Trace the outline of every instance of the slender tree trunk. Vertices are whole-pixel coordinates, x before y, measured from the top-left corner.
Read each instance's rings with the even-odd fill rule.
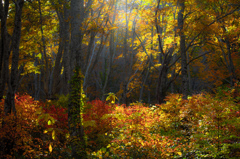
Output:
[[[18,78],[19,80],[18,74],[19,76],[18,70],[19,52],[19,48],[21,33],[21,21],[22,9],[24,4],[24,0],[19,0],[15,2],[16,10],[14,22],[14,30],[13,32],[11,46],[12,44],[12,58],[11,73],[10,77],[8,81],[8,91],[5,102],[4,109],[6,115],[11,113],[11,112],[15,113],[16,112],[15,107],[14,99],[16,91],[18,84]]]
[[[39,100],[40,99],[40,95],[41,83],[40,85],[41,81],[41,72],[40,74],[36,73],[34,75],[34,98],[35,100]],[[38,57],[35,57],[34,65],[36,68],[39,62],[37,61],[39,61]],[[36,54],[32,55],[35,56],[35,55]]]
[[[59,36],[60,36],[58,52],[56,57],[54,69],[53,67],[53,75],[52,88],[52,92],[50,93],[51,97],[55,97],[57,95],[55,94],[60,94],[61,84],[60,86],[61,82],[61,71],[62,67],[61,62],[62,57],[64,48],[64,39],[63,34],[67,31],[63,29],[65,29],[63,25],[64,22],[60,22],[59,24],[60,28]]]
[[[184,19],[183,15],[185,7],[184,2],[186,1],[184,0],[180,0],[179,6],[180,8],[180,10],[178,14],[178,23],[180,39],[180,46],[181,62],[181,66],[182,82],[182,89],[183,99],[187,99],[188,91],[188,84],[187,67],[187,61],[186,50],[185,41],[185,37],[183,29],[184,25]]]
[[[146,75],[142,83],[141,90],[140,88],[139,102],[143,101],[142,100],[143,93],[145,85],[149,76],[149,71],[151,66],[151,62],[149,62],[149,65],[148,66]],[[151,55],[150,57],[150,61],[151,61]]]
[[[70,28],[68,19],[69,17],[69,10],[65,5],[64,8],[64,25],[65,31],[63,37],[64,42],[64,46],[63,63],[64,70],[63,73],[63,78],[62,91],[65,95],[69,93],[70,91],[70,87],[68,82],[70,79],[71,72],[70,61],[70,51],[69,53],[70,47],[70,32],[69,34]]]
[[[24,4],[24,0],[17,0],[19,1],[14,1],[15,5],[15,11],[14,28],[11,41],[12,54],[12,58],[11,71],[10,77],[7,81],[8,87],[7,93],[4,105],[4,111],[5,115],[8,115],[12,113],[16,115],[15,100],[14,102],[15,95],[19,82],[19,72],[18,68],[19,56],[19,49],[21,33],[21,21],[22,9]],[[8,139],[4,139],[3,144],[4,142],[3,151],[4,155],[11,155],[11,153],[10,153],[13,147],[14,143]],[[6,71],[8,77],[9,74],[9,69],[7,66]]]
[[[123,103],[127,105],[128,104],[127,97],[127,93],[128,87],[127,89],[128,83],[127,85],[128,80],[126,79],[128,78],[127,75],[128,70],[127,72],[128,59],[127,54],[128,56],[128,48],[127,44],[128,34],[128,11],[127,13],[128,9],[128,4],[127,0],[125,2],[126,7],[125,5],[126,12],[125,10],[125,19],[126,23],[125,28],[124,45],[123,55],[124,57],[124,61],[123,72],[124,70],[123,75],[124,75],[123,79],[124,77],[123,82],[123,93],[122,95],[123,99]]]
[[[70,89],[69,82],[71,74],[70,51],[69,53],[70,45],[70,24],[69,20],[70,16],[69,2],[67,1],[58,0],[58,4],[55,4],[55,2],[51,0],[52,5],[55,6],[55,10],[56,10],[59,21],[59,25],[60,29],[59,34],[59,46],[58,53],[56,58],[55,65],[53,72],[53,79],[52,90],[51,95],[54,96],[57,94],[62,94],[66,95],[68,94]],[[62,70],[63,68],[63,72],[61,72]],[[60,8],[59,6],[60,3]]]
[[[11,38],[7,31],[7,17],[9,9],[9,0],[5,0],[3,5],[3,1],[0,2],[0,10],[1,28],[1,41],[0,60],[0,100],[4,98],[3,97],[8,76],[7,72],[5,71],[7,70],[9,66],[9,62],[10,46],[9,47]]]
[[[231,51],[231,47],[228,37],[226,40],[227,49],[228,53],[229,65],[230,78],[231,82],[231,86],[234,86],[234,84],[236,81],[236,77],[234,65],[232,60]]]
[[[115,32],[114,30],[110,30],[110,43],[109,50],[108,63],[108,67],[106,71],[107,71],[106,74],[106,78],[105,78],[102,90],[102,98],[100,99],[104,100],[106,89],[109,82],[109,78],[112,67],[113,59],[114,61],[114,56],[116,51],[115,44],[114,35],[115,37]],[[115,17],[117,9],[116,4],[112,4],[115,6],[114,13],[112,21],[112,23],[110,24],[114,25],[115,21]]]
[[[88,63],[85,73],[84,81],[83,86],[84,90],[88,89],[87,88],[87,82],[89,75],[90,71],[89,71],[91,66],[93,62],[92,62],[96,52],[95,50],[96,44],[94,44],[94,45],[91,56]]]
[[[43,49],[42,51],[45,62],[44,65],[45,63],[44,76],[44,85],[43,83],[44,89],[45,97],[47,100],[50,96],[49,95],[49,84],[50,74],[50,70],[48,60],[46,49],[46,44],[44,35],[43,24],[43,20],[42,13],[41,4],[40,0],[38,0],[38,8],[39,6],[38,10],[39,8],[40,21],[41,27],[40,25],[41,33],[41,37],[42,35],[41,41],[42,39],[42,45]]]
[[[188,83],[189,87],[188,85],[189,89],[189,93],[192,94],[192,81],[191,76],[190,65],[187,65],[188,81]],[[187,64],[190,60],[190,56],[188,51],[187,54]]]

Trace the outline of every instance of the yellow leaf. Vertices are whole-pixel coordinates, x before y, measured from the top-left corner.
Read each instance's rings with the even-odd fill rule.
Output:
[[[182,156],[182,152],[178,152],[176,153],[180,156]]]
[[[52,150],[52,146],[53,145],[49,144],[49,151],[51,154]]]
[[[47,133],[49,131],[45,130],[44,129],[44,133]]]
[[[67,140],[70,136],[70,134],[68,132],[66,135]]]
[[[56,137],[55,133],[55,130],[53,130],[52,133],[52,138],[54,141]]]

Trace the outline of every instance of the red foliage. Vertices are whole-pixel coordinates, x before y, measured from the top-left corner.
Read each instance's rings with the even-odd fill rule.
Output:
[[[39,103],[36,101],[30,96],[25,94],[20,96],[16,93],[15,101],[15,105],[17,112],[15,117],[13,114],[6,116],[4,114],[3,109],[4,103],[4,99],[0,104],[0,125],[1,123],[0,132],[0,141],[4,142],[2,143],[1,143],[5,150],[5,155],[1,150],[0,155],[2,157],[9,157],[23,155],[28,158],[34,156],[41,153],[41,149],[43,145],[43,143],[40,135],[42,130],[37,124],[37,116],[36,111],[39,107]],[[11,156],[6,156],[6,152],[9,155]],[[2,123],[2,119],[4,120],[4,124]]]
[[[51,125],[48,125],[45,121],[44,126],[49,128],[51,127],[52,128],[61,128],[64,132],[65,133],[67,132],[68,128],[68,118],[67,109],[65,108],[61,108],[55,106],[55,105],[51,105],[47,107],[44,107],[43,109],[43,113],[48,114],[55,119],[55,123]]]
[[[85,132],[88,137],[88,143],[92,148],[101,147],[104,142],[105,142],[104,139],[101,139],[102,135],[103,137],[105,133],[111,131],[112,129],[111,122],[113,122],[109,119],[100,119],[106,114],[111,114],[111,113],[113,109],[113,105],[109,104],[108,104],[104,101],[98,100],[94,100],[86,104],[90,105],[92,106],[88,109],[86,111],[83,115],[83,118],[85,122],[91,121],[95,122],[95,126],[91,126],[85,127]]]
[[[99,100],[98,100],[94,100],[90,102],[87,103],[93,106],[92,107],[86,111],[86,112],[83,116],[84,121],[89,121],[94,120],[97,126],[97,128],[89,128],[85,130],[86,135],[87,134],[89,134],[93,131],[100,132],[106,131],[106,130],[110,124],[109,120],[101,120],[101,117],[106,114],[108,114],[112,112],[112,106],[105,103],[107,102]]]

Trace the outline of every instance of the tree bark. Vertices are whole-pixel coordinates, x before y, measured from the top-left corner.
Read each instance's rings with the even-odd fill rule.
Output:
[[[85,151],[86,145],[84,137],[84,131],[82,123],[82,112],[84,105],[83,107],[82,100],[82,83],[83,85],[81,71],[82,66],[81,63],[82,49],[81,51],[82,46],[83,30],[82,32],[83,23],[84,19],[85,19],[89,12],[89,7],[92,3],[92,0],[89,0],[85,7],[84,2],[84,0],[72,0],[70,6],[70,12],[71,20],[70,18],[71,28],[71,33],[70,56],[73,63],[72,68],[75,68],[72,77],[71,75],[70,89],[70,93],[68,109],[68,118],[69,130],[71,141],[72,154],[72,158],[79,159],[87,158],[86,149]]]
[[[5,115],[8,115],[12,113],[16,115],[16,111],[15,104],[14,100],[16,91],[19,83],[19,72],[18,68],[19,56],[19,49],[21,33],[21,23],[22,9],[24,4],[24,0],[17,0],[19,1],[14,1],[15,5],[15,11],[14,28],[11,41],[11,47],[9,47],[13,50],[6,50],[9,46],[4,46],[4,50],[8,52],[8,54],[12,51],[12,57],[11,72],[10,76],[7,81],[8,88],[6,97],[4,105],[4,111]],[[11,155],[11,151],[13,147],[14,143],[8,139],[4,139],[3,144],[4,144],[3,148],[2,152],[3,150],[4,155]],[[7,76],[9,76],[9,70],[8,65],[6,69]],[[5,30],[5,36],[9,36],[6,33],[7,31]],[[1,6],[0,10],[2,8],[2,4],[1,2]],[[8,63],[8,61],[10,59],[6,59]],[[9,37],[5,37],[6,39]]]
[[[184,0],[180,0],[179,6],[180,8],[180,10],[178,14],[178,24],[180,40],[180,46],[181,62],[181,67],[182,83],[182,89],[183,99],[187,99],[188,91],[188,83],[187,66],[187,58],[186,54],[185,37],[183,28],[184,26],[184,19],[183,15],[185,7],[184,2],[186,1]]]
[[[18,71],[19,53],[19,48],[21,33],[21,21],[22,9],[24,4],[24,0],[19,0],[15,2],[15,4],[16,10],[14,22],[14,29],[12,37],[11,45],[12,51],[12,58],[11,73],[10,77],[8,81],[8,91],[5,102],[4,107],[5,115],[7,115],[11,113],[11,112],[16,113],[15,105],[14,100],[15,95],[18,84],[19,75]]]
[[[0,47],[1,45],[0,56],[0,100],[4,98],[3,97],[7,80],[8,76],[8,72],[6,72],[9,66],[9,60],[10,48],[10,44],[11,36],[8,34],[7,29],[7,17],[9,9],[9,0],[5,0],[3,6],[3,1],[0,2],[0,10],[1,28],[1,38],[0,43],[1,41]]]
[[[61,93],[62,92],[64,94],[68,94],[69,93],[69,89],[68,82],[70,80],[70,76],[69,72],[70,72],[69,67],[70,63],[69,58],[69,37],[70,39],[69,32],[69,20],[68,22],[69,14],[68,4],[67,2],[63,2],[59,0],[58,2],[63,5],[63,11],[62,8],[58,8],[57,5],[55,9],[56,11],[58,16],[59,22],[59,46],[58,51],[55,62],[55,66],[53,70],[53,76],[51,97],[55,99],[56,95]],[[64,71],[61,75],[62,68],[64,68]],[[61,64],[61,60],[63,61]]]
[[[68,19],[70,14],[69,10],[67,6],[64,6],[64,29],[65,31],[63,36],[64,44],[63,62],[64,71],[63,72],[63,76],[62,93],[66,95],[67,94],[70,92],[70,86],[68,81],[69,81],[71,76],[70,59],[70,31],[70,27]]]

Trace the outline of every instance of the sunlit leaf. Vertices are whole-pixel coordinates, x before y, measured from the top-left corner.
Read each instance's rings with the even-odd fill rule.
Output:
[[[49,147],[49,151],[51,154],[52,150],[52,144],[50,142]]]
[[[56,138],[56,134],[54,129],[52,132],[52,139],[55,140]]]

